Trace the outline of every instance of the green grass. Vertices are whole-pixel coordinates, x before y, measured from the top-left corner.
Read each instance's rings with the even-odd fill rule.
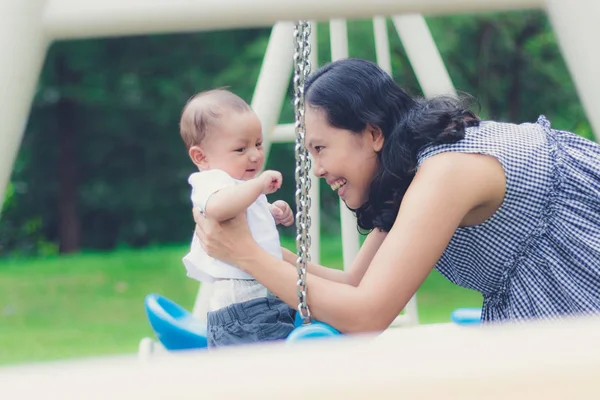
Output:
[[[0,364],[7,364],[136,352],[140,338],[153,335],[144,314],[143,302],[145,295],[157,291],[191,310],[198,288],[197,283],[186,277],[180,260],[187,246],[179,246],[87,254],[37,259],[9,259],[0,261]],[[417,297],[421,322],[428,323],[449,321],[449,315],[455,307],[480,306],[482,298],[478,293],[454,286],[434,271],[420,290]],[[341,246],[338,238],[322,238],[322,251],[321,260],[324,265],[339,268],[341,264]],[[294,248],[292,243],[288,241],[283,244],[289,248]]]

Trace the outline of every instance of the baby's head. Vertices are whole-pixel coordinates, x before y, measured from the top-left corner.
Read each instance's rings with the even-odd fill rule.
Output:
[[[249,105],[238,96],[224,89],[216,89],[195,94],[187,103],[183,109],[180,121],[180,133],[190,157],[199,170],[221,169],[236,179],[245,180],[252,179],[262,169],[264,161],[262,129],[260,121]]]

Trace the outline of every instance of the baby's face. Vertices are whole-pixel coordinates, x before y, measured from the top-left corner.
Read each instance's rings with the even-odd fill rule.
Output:
[[[235,179],[244,180],[252,179],[262,169],[264,162],[262,127],[260,121],[254,112],[233,112],[223,117],[223,120],[219,122],[218,131],[213,132],[206,137],[202,145],[206,158],[211,169],[219,169],[226,172]]]

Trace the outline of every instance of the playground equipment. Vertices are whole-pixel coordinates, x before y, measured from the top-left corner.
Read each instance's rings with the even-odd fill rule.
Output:
[[[293,69],[295,94],[299,94],[303,86],[298,86],[299,80],[310,71],[310,66],[319,64],[316,55],[316,24],[309,24],[307,20],[298,27],[288,22],[278,22],[273,28],[252,101],[252,106],[263,123],[266,152],[270,147],[270,143],[288,141],[293,134],[296,139],[297,162],[296,171],[304,171],[306,176],[295,176],[299,191],[305,185],[307,193],[302,190],[298,192],[312,200],[313,207],[300,207],[297,219],[297,227],[306,226],[307,233],[297,232],[302,238],[310,239],[310,246],[300,245],[298,252],[306,246],[310,259],[319,263],[319,186],[316,177],[308,172],[309,161],[300,144],[303,126],[299,126],[303,114],[297,106],[296,124],[277,125],[280,108],[271,105],[283,103],[290,76]],[[427,26],[421,15],[394,16],[393,22],[411,61],[417,77],[426,96],[455,92],[451,80]],[[359,250],[359,241],[355,218],[340,200],[340,208],[343,249],[343,266],[349,266]],[[388,33],[385,18],[377,15],[373,20],[376,53],[378,65],[388,73],[392,72]],[[330,20],[331,57],[335,60],[348,57],[347,27],[345,19]],[[417,298],[413,296],[402,313],[391,326],[413,326],[418,324]],[[192,314],[200,321],[205,321],[206,301],[210,294],[210,284],[204,284],[200,288]],[[143,338],[140,344],[140,355],[146,358],[148,349],[157,348],[148,344],[149,338]],[[304,208],[307,212],[307,224],[298,221]],[[316,335],[315,328],[324,326],[320,323],[311,325],[312,335]],[[329,328],[324,328],[323,335],[330,334]],[[299,36],[306,34],[306,44]],[[292,37],[295,37],[296,48],[293,47]],[[301,100],[296,99],[295,104],[299,105]],[[177,328],[172,333],[182,332]],[[291,338],[297,337],[296,332]]]
[[[308,21],[298,21],[293,30],[293,74],[295,122],[293,127],[295,135],[295,154],[297,252],[298,290],[297,327],[287,341],[302,340],[308,338],[335,336],[340,333],[326,324],[312,321],[306,301],[306,263],[311,257],[311,233],[317,234],[318,230],[311,222],[312,217],[318,217],[318,213],[310,215],[311,188],[319,185],[310,174],[310,158],[304,146],[304,83],[310,72],[311,66],[311,25]],[[201,304],[193,315],[168,299],[152,294],[146,298],[145,307],[151,325],[161,344],[168,350],[187,349],[206,346],[206,331],[203,326],[206,309]],[[430,75],[435,77],[437,84],[424,87],[427,96],[454,92],[450,79],[424,21],[421,16],[406,16],[393,19],[400,33],[404,32],[405,41],[410,57],[417,59],[424,52],[430,52],[429,63],[417,62],[417,75],[425,82],[429,82],[424,72],[426,67]],[[343,256],[344,266],[349,265],[357,254],[359,241],[354,217],[340,199],[340,206],[343,237]],[[378,61],[387,72],[391,73],[390,51],[385,18],[374,19],[374,26]],[[345,20],[334,20],[330,22],[332,49],[332,60],[348,57],[348,45]],[[261,71],[252,103],[259,116],[267,126],[274,125],[278,118],[271,111],[273,107],[261,108],[262,102],[257,99],[266,99],[262,77],[269,76]],[[292,46],[291,34],[286,44],[278,35],[291,33],[280,25],[278,30],[274,27],[263,65],[263,71],[276,72],[268,57],[275,52],[274,45],[278,44],[280,52],[287,55],[283,48]],[[414,325],[418,323],[416,297],[412,297],[406,313],[398,318],[393,325]],[[140,355],[147,358],[147,352],[156,347],[148,345],[148,338],[143,338],[140,344]],[[422,40],[418,43],[411,43],[407,38],[420,33]],[[279,101],[283,100],[284,93],[280,91],[276,93]],[[283,81],[288,75],[278,71],[280,77]],[[287,86],[284,81],[279,83],[282,88]],[[203,295],[201,286],[199,297]],[[438,68],[431,68],[431,63]],[[312,255],[319,256],[313,251]]]
[[[166,297],[156,294],[149,294],[145,299],[144,303],[149,322],[160,344],[164,350],[173,351],[200,349],[204,349],[208,347],[206,324],[179,305]],[[316,321],[305,323],[300,313],[296,313],[295,323],[296,329],[292,331],[287,339],[289,343],[309,339],[337,336],[341,334],[329,325]],[[139,353],[141,359],[147,359],[155,350],[157,345],[149,338],[144,338],[140,343]]]
[[[311,240],[309,230],[311,223],[309,212],[311,203],[309,195],[311,184],[310,172],[311,164],[308,152],[304,146],[305,127],[304,122],[304,84],[309,75],[311,68],[309,57],[311,50],[309,41],[311,25],[306,21],[297,21],[294,31],[294,90],[295,132],[296,136],[295,151],[296,166],[295,170],[296,192],[296,216],[295,220],[297,233],[296,248],[298,255],[296,265],[298,276],[297,287],[298,301],[296,327],[286,340],[293,341],[335,336],[341,334],[329,325],[319,322],[313,322],[306,299],[307,292],[306,275]],[[146,311],[152,327],[158,339],[167,350],[177,350],[207,347],[206,332],[203,321],[195,318],[180,306],[161,296],[151,295],[146,298]]]
[[[29,0],[25,2],[1,2],[0,11],[4,21],[0,26],[0,51],[3,60],[19,60],[19,62],[0,62],[0,77],[4,89],[0,94],[0,115],[5,133],[0,135],[0,198],[4,193],[21,139],[35,87],[50,41],[75,38],[192,31],[243,27],[274,26],[252,102],[263,124],[267,149],[270,142],[289,141],[293,136],[293,126],[277,124],[280,108],[275,106],[283,102],[292,66],[292,47],[289,39],[294,26],[289,21],[300,15],[308,19],[326,21],[335,15],[330,21],[332,59],[347,57],[346,18],[373,17],[375,34],[377,61],[384,70],[391,73],[391,67],[384,15],[390,15],[425,96],[453,92],[452,84],[421,13],[434,14],[540,8],[546,9],[555,28],[561,48],[594,131],[600,130],[600,114],[591,112],[600,106],[600,81],[596,79],[600,58],[591,41],[580,38],[599,36],[595,17],[600,11],[600,3],[577,0],[566,3],[560,0],[435,0],[424,2],[417,0],[376,0],[368,2],[356,0],[332,0],[325,3],[315,0],[288,2],[269,0],[246,1],[242,0],[206,0],[194,2],[165,0],[128,2],[126,7],[116,0],[98,2],[61,0]],[[344,266],[350,265],[358,249],[358,239],[353,216],[342,206],[341,216]],[[310,252],[312,260],[319,262],[318,208],[317,204],[310,209],[312,243]],[[413,297],[403,314],[392,325],[418,325],[417,301]],[[197,318],[204,319],[206,299],[210,290],[209,285],[203,285],[192,312]],[[309,197],[318,202],[318,185],[312,184]],[[313,52],[313,66],[318,63]]]
[[[316,340],[296,346],[237,349],[234,355],[226,352],[210,355],[210,362],[200,362],[194,357],[172,357],[138,368],[135,362],[121,360],[104,363],[95,360],[7,369],[0,376],[0,386],[5,394],[28,398],[90,398],[90,387],[97,398],[195,398],[199,396],[280,398],[283,392],[286,398],[376,398],[481,398],[483,394],[503,398],[597,398],[597,378],[600,373],[599,320],[582,320],[479,329],[464,329],[456,324],[389,330],[377,338],[344,337],[325,345]],[[345,18],[375,18],[376,43],[384,43],[385,32],[382,15],[391,15],[425,95],[430,91],[450,92],[438,84],[447,76],[434,44],[419,13],[438,14],[542,8],[548,12],[566,62],[594,131],[600,131],[600,83],[596,76],[600,66],[600,55],[592,38],[600,36],[600,2],[583,0],[403,0],[304,0],[292,2],[277,0],[204,0],[200,1],[154,0],[116,1],[29,0],[0,2],[0,83],[0,117],[3,122],[0,137],[0,198],[3,196],[19,146],[47,46],[52,41],[61,39],[191,31],[247,27],[274,26],[252,103],[263,123],[266,137],[273,141],[289,141],[294,127],[278,125],[277,99],[283,99],[292,61],[289,39],[293,26],[288,21],[300,18],[331,22],[332,57],[336,58],[348,55],[345,43]],[[354,223],[348,214],[342,214],[344,262],[347,266],[358,246],[356,236],[346,229]],[[204,301],[210,287],[204,286],[192,313],[201,318]],[[389,57],[383,44],[377,46],[377,59],[384,69]],[[318,243],[312,242],[313,259],[318,262]],[[312,185],[310,196],[318,200],[318,185]],[[381,360],[402,359],[391,368]],[[268,370],[269,385],[261,384]],[[319,215],[311,214],[314,229]],[[98,385],[98,377],[111,385]],[[318,238],[318,231],[309,231],[313,238]],[[357,368],[358,362],[370,368]],[[409,317],[400,321],[416,322]],[[153,347],[149,338],[144,343]]]
[[[311,222],[312,217],[318,220],[318,214],[310,213],[311,188],[319,186],[310,173],[310,161],[307,151],[303,146],[304,128],[303,118],[304,114],[303,87],[311,69],[311,37],[311,26],[308,21],[298,21],[293,30],[293,73],[295,120],[294,128],[296,144],[295,148],[296,158],[295,176],[296,180],[296,206],[297,248],[298,294],[299,298],[297,328],[290,336],[289,341],[340,334],[334,328],[319,322],[312,323],[306,300],[306,261],[313,256],[318,259],[318,253],[311,250],[311,233],[317,235],[318,231]],[[197,308],[194,315],[168,299],[152,294],[146,298],[146,310],[151,325],[160,343],[168,350],[187,349],[206,346],[206,331],[203,325],[206,308],[202,303]],[[413,64],[426,96],[455,92],[451,81],[423,18],[419,16],[397,16],[393,20]],[[289,75],[281,72],[281,65],[276,68],[269,57],[277,55],[277,51],[287,56],[292,45],[290,30],[292,24],[283,25],[274,26],[252,104],[266,126],[274,126],[278,117],[272,113],[273,107],[261,107],[266,101],[264,77],[277,74],[279,87],[287,87],[285,80]],[[358,251],[358,239],[354,217],[340,200],[341,219],[343,235],[343,257],[345,266],[350,264]],[[373,20],[378,62],[386,72],[391,73],[390,51],[385,18],[378,17]],[[348,44],[345,20],[332,20],[330,24],[332,51],[332,60],[348,57]],[[411,299],[406,312],[395,321],[393,326],[406,326],[418,324],[416,296]],[[451,318],[457,324],[477,324],[477,314],[460,309],[454,312]],[[140,344],[140,355],[147,358],[149,349],[156,348],[148,345],[148,338],[143,338]],[[277,101],[283,101],[284,92],[278,90]],[[282,40],[284,34],[290,34],[287,41]],[[201,287],[198,299],[204,294]],[[419,41],[408,38],[420,37]],[[314,39],[312,45],[317,45]]]
[[[190,312],[186,310],[178,304],[167,298],[156,294],[151,294],[146,296],[144,303],[149,322],[157,338],[166,350],[183,350],[207,348],[207,333],[206,324],[193,316]]]
[[[550,322],[468,329],[451,324],[422,326],[405,329],[390,329],[377,338],[348,336],[329,341],[312,340],[290,346],[270,343],[208,352],[190,352],[160,357],[143,364],[132,358],[88,359],[3,368],[0,374],[0,386],[4,398],[74,400],[86,399],[145,400],[214,398],[219,399],[324,399],[458,399],[462,400],[503,399],[528,400],[597,399],[600,370],[600,319],[577,319],[570,321]]]
[[[295,138],[295,124],[277,124],[281,108],[293,69],[294,53],[293,40],[294,24],[289,22],[278,22],[272,30],[252,101],[252,106],[263,123],[265,142],[265,149],[269,149],[272,142],[287,142]],[[440,55],[422,16],[417,15],[394,16],[393,21],[403,44],[409,53],[416,74],[426,96],[455,92],[453,86]],[[311,223],[307,231],[311,238],[309,249],[310,259],[319,264],[320,241],[319,190],[318,178],[311,174],[308,192],[312,206],[308,211]],[[354,216],[340,200],[340,208],[343,256],[343,266],[349,266],[357,254],[359,247],[359,239]],[[385,17],[376,16],[373,20],[377,61],[381,68],[391,74],[392,70],[388,34]],[[348,57],[347,27],[345,19],[335,19],[330,21],[331,56],[333,60]],[[418,324],[417,300],[415,295],[409,302],[403,314],[394,321],[393,326],[409,326]],[[206,318],[206,300],[210,294],[210,285],[204,284],[200,289],[192,313],[200,319]],[[318,65],[316,34],[316,23],[311,23],[311,34],[309,38],[311,49],[309,53],[310,65]]]
[[[347,19],[386,16],[419,18],[419,14],[436,15],[490,11],[501,11],[531,9],[543,9],[547,11],[557,35],[560,47],[594,132],[600,131],[600,113],[595,112],[600,107],[600,80],[596,79],[600,58],[593,41],[585,39],[598,37],[597,16],[600,12],[600,3],[586,0],[455,0],[329,0],[325,2],[318,0],[287,1],[273,0],[204,0],[200,1],[146,0],[133,0],[126,3],[116,0],[90,1],[52,0],[0,1],[0,15],[2,19],[0,26],[0,60],[0,78],[3,89],[0,93],[0,117],[3,123],[0,139],[0,199],[3,197],[21,140],[39,75],[49,43],[56,40],[83,38],[182,32],[277,25],[281,21],[292,21],[301,17],[309,20],[326,21],[334,17],[342,23]],[[411,56],[413,67],[417,70],[417,63],[423,65],[424,79],[418,78],[421,85],[436,81],[436,75],[428,73],[427,61],[432,61],[431,68],[437,68],[430,51],[416,52],[423,63],[419,63]],[[401,34],[404,46],[408,49],[407,43],[420,43],[424,37],[418,31],[408,36]],[[281,65],[285,71],[286,60]]]
[[[480,325],[482,311],[481,308],[460,308],[455,310],[451,314],[451,321],[459,325]]]

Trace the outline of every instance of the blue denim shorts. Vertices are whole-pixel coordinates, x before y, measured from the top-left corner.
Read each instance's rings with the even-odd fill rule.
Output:
[[[248,344],[259,342],[282,340],[286,338],[294,328],[295,310],[273,295],[269,293],[268,296],[230,305],[208,313],[207,336],[209,347],[217,347]]]

